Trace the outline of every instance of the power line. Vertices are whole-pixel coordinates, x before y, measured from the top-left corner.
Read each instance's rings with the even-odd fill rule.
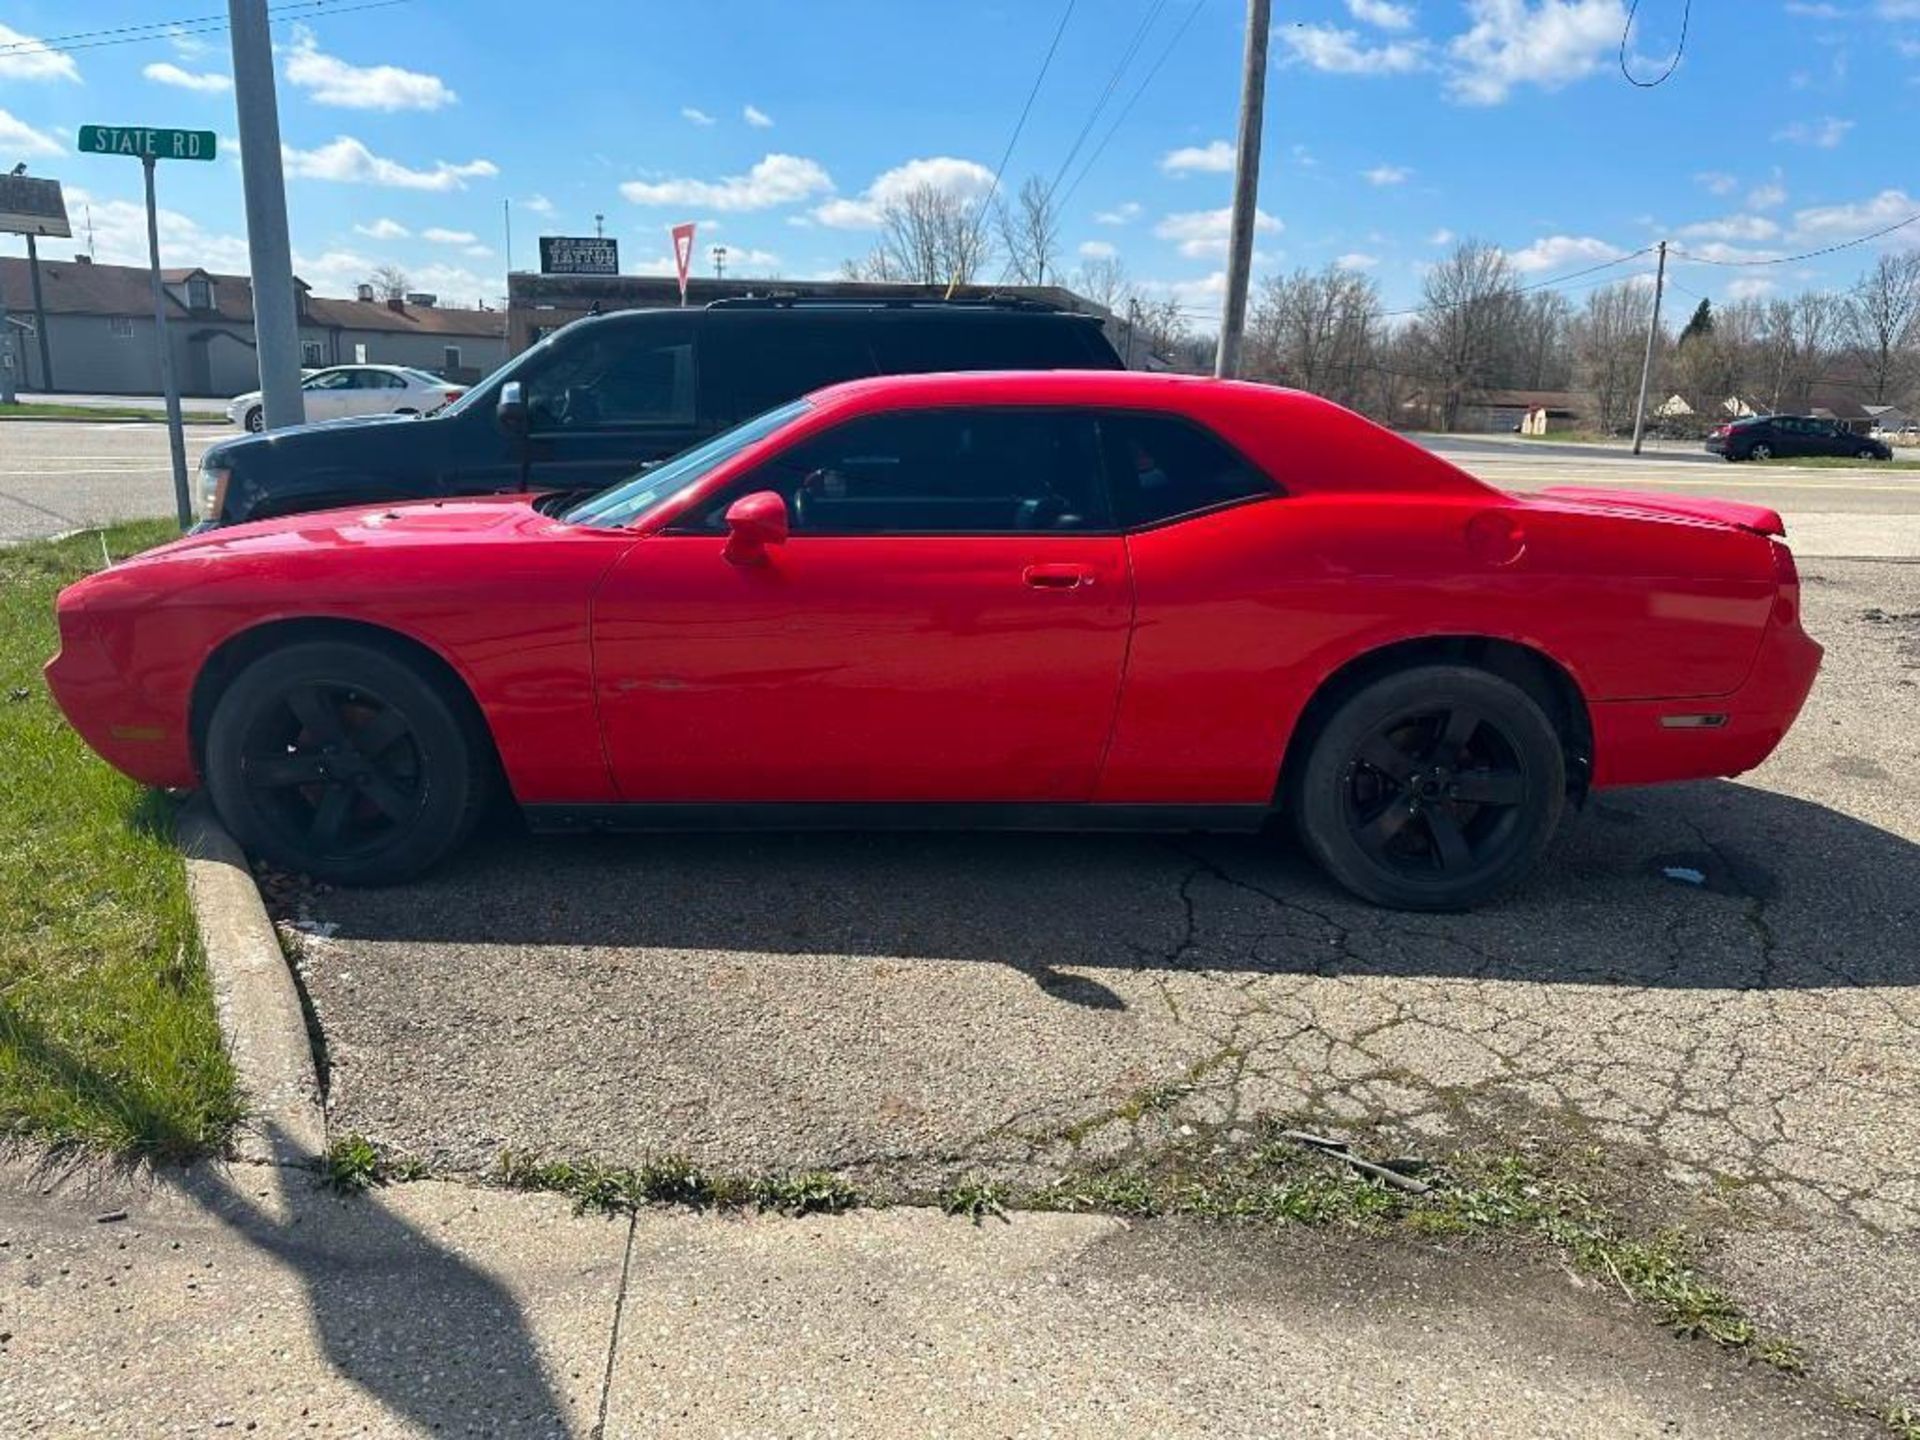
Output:
[[[1196,0],[1185,19],[1174,32],[1161,53],[1087,159],[1062,197],[1060,202],[1062,209],[1086,177],[1118,130],[1172,53],[1201,10],[1207,0]]]
[[[1906,218],[1865,234],[1799,254],[1758,259],[1737,260],[1713,258],[1691,255],[1681,252],[1677,258],[1690,263],[1742,268],[1796,263],[1844,250],[1882,237],[1920,222],[1920,211]]]
[[[217,33],[229,28],[225,16],[205,16],[139,25],[72,33],[47,39],[26,40],[0,45],[0,56],[67,53],[103,47]],[[340,15],[410,3],[410,0],[366,0],[353,4],[339,4],[332,0],[294,0],[268,9],[271,24]]]
[[[1164,10],[1168,0],[1155,0],[1110,74],[1106,84],[1048,187],[1047,196],[1049,203],[1116,90],[1123,75],[1137,54],[1146,37]]]
[[[1624,78],[1636,88],[1647,89],[1656,88],[1667,81],[1675,72],[1684,54],[1690,22],[1691,0],[1685,0],[1679,38],[1672,59],[1659,74],[1650,79],[1643,80],[1632,73],[1627,54],[1629,39],[1641,0],[1630,0],[1622,32],[1619,50],[1619,67]]]
[[[1637,251],[1569,273],[1514,287],[1503,293],[1520,294],[1561,286],[1567,282],[1621,266],[1652,253],[1658,247],[1650,245]],[[1476,297],[1442,305],[1425,305],[1381,313],[1380,318],[1385,319],[1424,314],[1432,310],[1456,309],[1479,303],[1488,297]]]
[[[975,227],[979,226],[1000,182],[1007,164],[1028,118],[1075,7],[1076,0],[1067,0],[1047,51],[994,173],[992,183],[981,201],[973,222]]]

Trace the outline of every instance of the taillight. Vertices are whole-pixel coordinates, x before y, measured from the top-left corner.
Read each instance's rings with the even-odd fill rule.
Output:
[[[1729,424],[1721,424],[1711,433],[1716,437],[1725,437],[1731,434],[1733,427]]]
[[[443,403],[450,404],[465,393],[464,387],[449,387],[444,390]]]
[[[1777,622],[1783,625],[1796,623],[1799,607],[1800,578],[1790,547],[1778,541],[1770,541],[1774,572],[1777,588],[1774,617]]]

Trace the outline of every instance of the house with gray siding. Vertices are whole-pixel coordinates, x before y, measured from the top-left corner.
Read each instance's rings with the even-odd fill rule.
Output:
[[[38,345],[25,330],[34,318],[28,262],[22,257],[0,257],[0,293],[18,330],[13,348],[21,390],[150,395],[161,390],[149,274],[145,268],[42,259],[40,266],[52,375],[43,375]],[[384,302],[364,286],[358,299],[317,297],[297,278],[302,366],[312,368],[345,362],[410,365],[467,384],[502,364],[507,356],[505,316],[501,311],[440,306],[427,294]],[[190,268],[163,271],[169,346],[183,395],[224,399],[258,387],[250,278]]]

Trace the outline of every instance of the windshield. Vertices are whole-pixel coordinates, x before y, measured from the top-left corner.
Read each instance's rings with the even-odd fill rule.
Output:
[[[550,348],[561,330],[555,330],[519,354],[510,357],[492,372],[450,403],[435,412],[439,416],[456,415],[484,404],[497,401],[498,386],[495,382],[507,379],[531,358]]]
[[[611,528],[625,526],[698,481],[733,456],[791,421],[809,408],[806,400],[798,400],[764,413],[601,492],[560,516],[564,523]]]

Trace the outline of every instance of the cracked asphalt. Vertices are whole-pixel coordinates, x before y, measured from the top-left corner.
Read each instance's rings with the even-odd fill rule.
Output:
[[[1412,918],[1351,903],[1280,839],[840,836],[531,840],[505,828],[428,881],[396,889],[312,895],[294,905],[305,982],[327,1044],[330,1122],[455,1174],[485,1172],[503,1147],[629,1162],[670,1151],[730,1169],[837,1167],[881,1188],[935,1185],[976,1169],[1032,1181],[1193,1128],[1276,1116],[1383,1133],[1424,1148],[1550,1129],[1635,1156],[1653,1196],[1706,1208],[1717,1274],[1838,1378],[1881,1393],[1920,1392],[1920,822],[1920,688],[1920,567],[1825,559],[1805,565],[1807,622],[1829,655],[1807,713],[1774,759],[1741,780],[1603,795],[1568,826],[1545,870],[1508,902],[1469,916]]]

